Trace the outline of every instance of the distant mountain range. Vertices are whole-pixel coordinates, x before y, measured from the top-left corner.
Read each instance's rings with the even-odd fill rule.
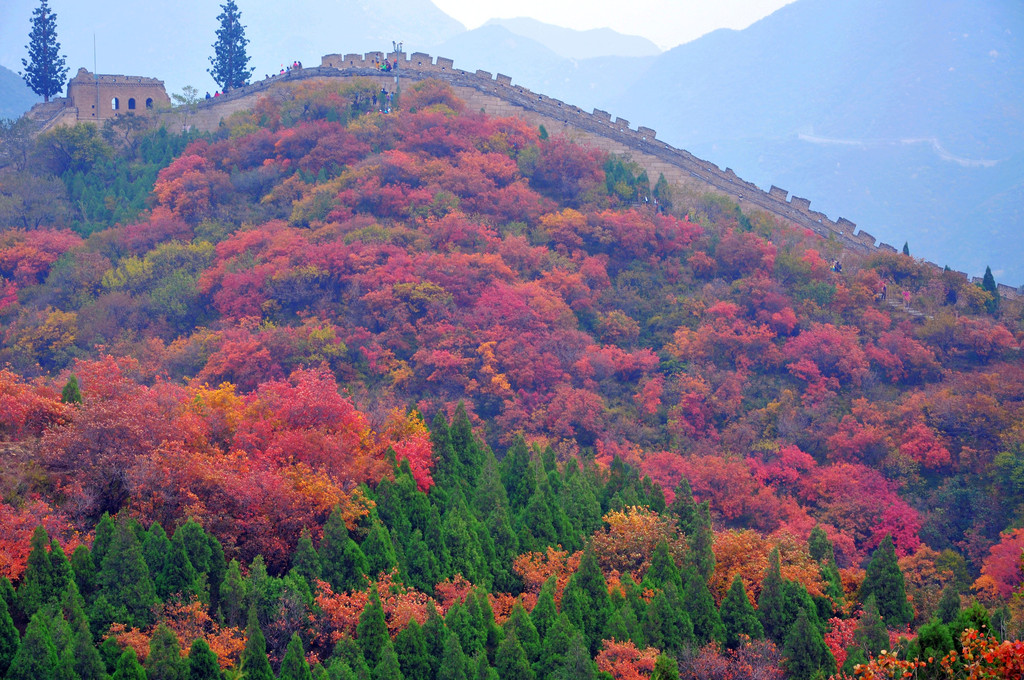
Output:
[[[907,241],[913,254],[978,275],[990,264],[1001,283],[1024,284],[1024,66],[1020,36],[1024,34],[1024,3],[989,0],[932,3],[921,0],[798,0],[742,31],[720,30],[661,54],[648,40],[609,31],[574,31],[526,19],[494,20],[470,32],[427,0],[398,0],[375,4],[354,0],[326,3],[298,0],[244,15],[257,78],[295,60],[318,65],[322,54],[389,50],[393,40],[401,40],[407,52],[421,51],[454,59],[456,68],[508,74],[515,83],[587,109],[598,108],[658,131],[659,138],[727,168],[764,188],[774,184],[812,201],[812,206],[834,218],[845,216],[881,240],[900,246]],[[187,84],[214,89],[206,71],[217,15],[202,0],[142,4],[111,0],[100,20],[86,5],[56,6],[60,34],[72,71],[83,65],[91,69],[94,32],[99,72],[153,75],[164,79],[171,93]],[[0,65],[19,64],[34,0],[8,0],[0,24]]]
[[[14,119],[19,117],[33,105],[43,99],[33,93],[17,73],[0,65],[0,119]]]

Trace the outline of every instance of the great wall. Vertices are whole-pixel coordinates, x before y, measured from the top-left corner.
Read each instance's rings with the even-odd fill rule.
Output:
[[[286,96],[286,85],[305,80],[349,78],[368,79],[381,88],[390,89],[397,79],[414,82],[434,78],[449,83],[468,108],[497,116],[519,116],[534,126],[542,125],[552,134],[563,134],[601,150],[629,157],[655,179],[662,173],[671,186],[702,191],[711,190],[722,193],[745,209],[760,209],[833,240],[845,247],[867,253],[877,250],[897,252],[892,245],[881,242],[849,220],[841,217],[834,221],[810,207],[809,199],[789,195],[787,190],[774,186],[766,191],[738,177],[732,169],[720,167],[657,139],[655,130],[641,126],[632,129],[630,122],[598,109],[591,112],[513,84],[510,76],[482,71],[469,72],[454,68],[453,60],[417,52],[413,54],[372,52],[364,54],[325,54],[319,66],[292,69],[213,98],[199,101],[184,121],[181,108],[168,109],[169,101],[160,80],[130,76],[94,75],[82,68],[68,86],[69,97],[38,105],[30,113],[42,129],[79,122],[99,122],[136,108],[134,102],[146,102],[138,111],[157,117],[168,125],[188,125],[203,131],[215,131],[223,120],[237,111],[252,108],[258,99],[268,96]],[[1019,289],[998,283],[999,294],[1013,299],[1024,297]],[[385,59],[398,64],[397,69],[385,73],[379,66]],[[926,265],[941,268],[938,264],[925,261]],[[969,278],[964,272],[956,272],[965,279]]]

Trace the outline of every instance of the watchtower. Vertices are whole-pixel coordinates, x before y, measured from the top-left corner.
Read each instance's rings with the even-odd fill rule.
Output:
[[[68,90],[68,98],[78,111],[78,121],[101,121],[127,113],[144,114],[162,106],[170,106],[170,100],[161,79],[136,76],[93,74],[84,68],[80,68],[76,76],[69,81]]]

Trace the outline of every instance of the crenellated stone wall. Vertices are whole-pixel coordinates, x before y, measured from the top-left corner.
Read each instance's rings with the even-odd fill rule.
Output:
[[[591,112],[513,84],[510,76],[479,70],[471,72],[454,68],[454,60],[418,52],[410,54],[372,52],[364,54],[331,54],[323,56],[320,67],[294,69],[199,103],[195,111],[185,114],[179,110],[158,114],[168,123],[214,131],[231,113],[253,107],[258,99],[268,96],[287,96],[286,85],[309,79],[367,78],[377,86],[391,90],[397,83],[435,78],[448,82],[471,110],[479,110],[493,116],[518,116],[535,126],[543,125],[551,134],[562,134],[605,151],[628,156],[646,170],[653,181],[662,173],[668,182],[679,187],[720,192],[747,209],[761,209],[855,250],[897,252],[892,245],[881,243],[850,220],[841,217],[834,221],[822,213],[811,209],[810,199],[788,195],[788,190],[775,186],[766,191],[738,177],[731,168],[725,169],[658,140],[655,129],[641,126],[632,129],[629,121],[598,109]],[[1018,290],[1001,284],[999,292],[1007,297],[1020,297]],[[388,72],[380,68],[385,59],[397,67]],[[79,108],[78,119],[84,118]]]

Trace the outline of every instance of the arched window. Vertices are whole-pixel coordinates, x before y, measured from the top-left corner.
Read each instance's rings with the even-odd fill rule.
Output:
[[[111,102],[111,109],[116,112],[119,108],[119,99],[115,97],[114,97]]]
[[[131,110],[135,110],[136,107],[136,103],[134,98],[129,98],[128,103],[128,109]]]
[[[152,109],[153,107],[153,99],[151,98],[147,98],[146,101],[145,105],[146,109]]]

